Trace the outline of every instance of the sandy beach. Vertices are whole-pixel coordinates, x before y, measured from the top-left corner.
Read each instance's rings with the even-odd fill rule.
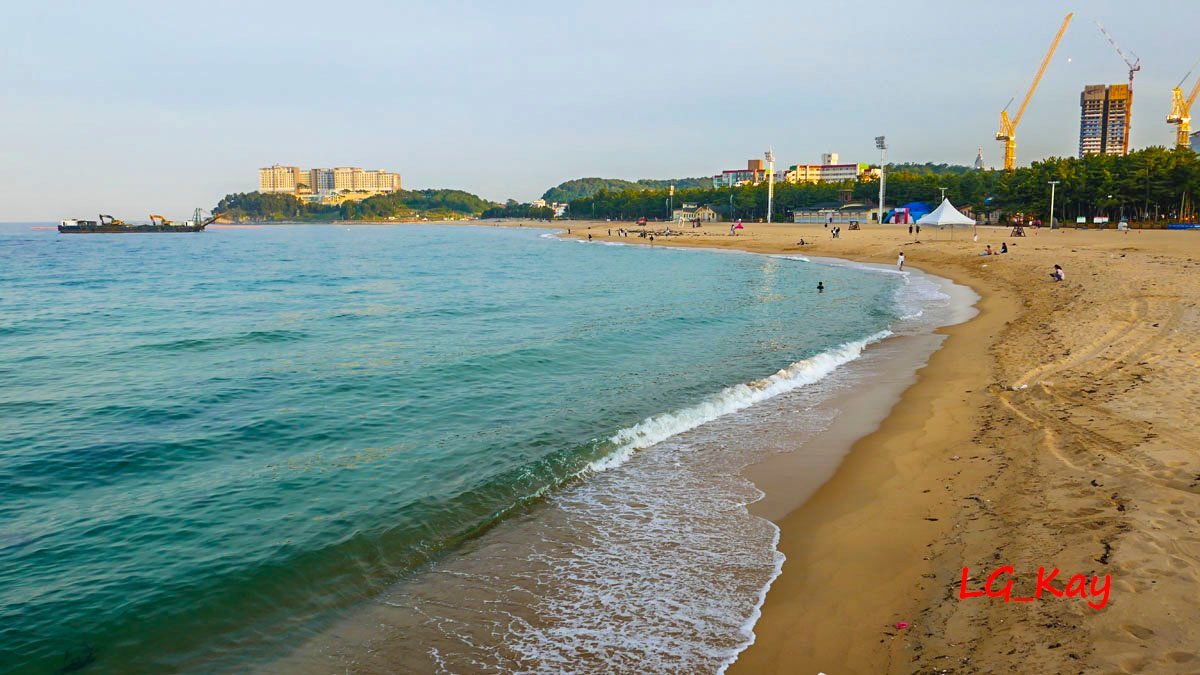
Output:
[[[1197,391],[1195,334],[1200,235],[1188,232],[1043,230],[1013,239],[1008,228],[980,227],[978,243],[969,229],[922,232],[918,243],[902,226],[868,226],[833,239],[822,226],[747,224],[741,236],[731,237],[727,225],[718,223],[670,237],[657,236],[655,245],[714,247],[852,259],[893,265],[902,249],[909,265],[968,286],[981,296],[977,318],[942,330],[949,336],[874,432],[858,440],[832,477],[799,507],[772,517],[782,529],[780,545],[788,560],[767,596],[755,643],[732,666],[734,673],[987,672],[1193,672],[1200,667],[1200,626],[1194,620],[1194,599],[1200,596],[1200,460],[1190,412]],[[1050,586],[1062,590],[1073,575],[1085,575],[1094,592],[1087,597],[1034,596],[1040,568],[1061,570]],[[608,236],[626,223],[572,223],[570,235],[645,244],[644,238]],[[969,568],[966,589],[975,593],[1002,566],[994,591],[1013,580],[1010,597],[961,597],[964,567]],[[1010,254],[979,256],[987,243],[997,250],[1007,241]],[[1061,263],[1067,280],[1055,284],[1049,273]],[[788,487],[774,481],[759,486],[775,493]],[[1108,574],[1112,587],[1099,593]]]

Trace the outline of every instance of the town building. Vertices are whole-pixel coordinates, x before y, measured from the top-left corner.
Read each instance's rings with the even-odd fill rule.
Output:
[[[796,184],[806,183],[855,181],[861,178],[869,171],[867,164],[847,164],[839,162],[839,154],[832,152],[822,154],[820,164],[799,164],[790,166],[784,173],[783,178],[785,182]]]
[[[679,208],[674,209],[673,214],[673,220],[683,222],[714,222],[718,220],[718,214],[710,207],[706,205],[699,205],[695,203],[685,203]]]
[[[777,171],[771,178],[774,182],[803,183],[854,181],[879,177],[879,170],[866,164],[839,163],[839,153],[829,152],[821,154],[821,164],[799,164],[790,166],[786,171]],[[727,170],[713,177],[714,187],[732,187],[744,185],[758,185],[768,180],[764,159],[748,160],[746,169]]]
[[[766,173],[764,159],[752,159],[747,162],[747,169],[727,170],[713,177],[714,187],[732,187],[750,184],[756,185],[766,181]]]
[[[1190,137],[1189,148],[1195,152],[1200,152],[1200,131],[1191,133]]]
[[[1079,157],[1096,154],[1123,155],[1127,152],[1126,126],[1131,100],[1129,86],[1125,84],[1115,84],[1109,85],[1098,84],[1085,86],[1080,96],[1081,113],[1079,139]]]

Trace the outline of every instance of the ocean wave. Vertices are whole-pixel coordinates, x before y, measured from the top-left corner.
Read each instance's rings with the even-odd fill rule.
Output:
[[[586,470],[597,472],[614,468],[626,462],[635,452],[721,417],[741,410],[778,395],[821,380],[842,365],[858,358],[866,347],[891,335],[891,331],[885,330],[856,341],[852,341],[792,364],[765,378],[728,387],[695,405],[681,410],[652,416],[633,426],[619,431],[608,440],[616,449],[607,455],[590,463]]]
[[[201,351],[250,344],[263,344],[298,341],[307,337],[303,331],[276,329],[274,330],[257,330],[233,335],[195,338],[186,338],[157,343],[152,343],[137,345],[132,349],[152,351]]]

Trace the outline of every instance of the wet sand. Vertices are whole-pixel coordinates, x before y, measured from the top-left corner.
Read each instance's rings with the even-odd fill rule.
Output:
[[[1200,669],[1200,627],[1194,605],[1200,594],[1200,441],[1190,411],[1200,390],[1197,347],[1200,232],[1047,230],[1013,239],[1007,228],[980,227],[977,244],[969,231],[925,231],[917,244],[902,226],[868,226],[833,240],[821,226],[747,224],[742,236],[729,237],[727,226],[716,224],[674,237],[657,237],[655,245],[723,247],[894,264],[898,251],[905,250],[907,264],[971,287],[981,296],[979,317],[941,331],[948,337],[874,432],[858,440],[831,478],[797,508],[787,510],[788,493],[801,492],[781,468],[756,474],[774,508],[763,513],[779,524],[786,564],[767,597],[755,642],[729,670],[734,673],[951,672],[1191,672]],[[1092,609],[1080,598],[1045,597],[1032,602],[1005,602],[999,598],[958,599],[962,570],[968,565],[972,591],[1002,564],[1015,567],[1014,597],[1033,596],[1038,567],[1059,568],[1058,589],[1071,574],[1112,575],[1112,593],[1104,609]],[[573,222],[571,235],[608,240],[607,231],[627,224]],[[979,257],[985,246],[1008,241],[1011,254]],[[1048,274],[1056,262],[1066,270],[1066,282],[1053,283]],[[643,238],[611,238],[632,244],[648,244]]]

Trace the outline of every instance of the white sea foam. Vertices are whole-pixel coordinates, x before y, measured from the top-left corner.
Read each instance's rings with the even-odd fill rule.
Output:
[[[587,469],[597,472],[608,470],[626,462],[635,451],[651,446],[675,435],[702,425],[725,415],[739,411],[780,394],[821,380],[842,365],[859,357],[867,346],[893,334],[885,330],[860,340],[845,343],[830,350],[792,364],[765,378],[729,387],[695,405],[678,411],[652,416],[634,426],[618,431],[609,441],[617,447],[615,451],[591,463]]]

